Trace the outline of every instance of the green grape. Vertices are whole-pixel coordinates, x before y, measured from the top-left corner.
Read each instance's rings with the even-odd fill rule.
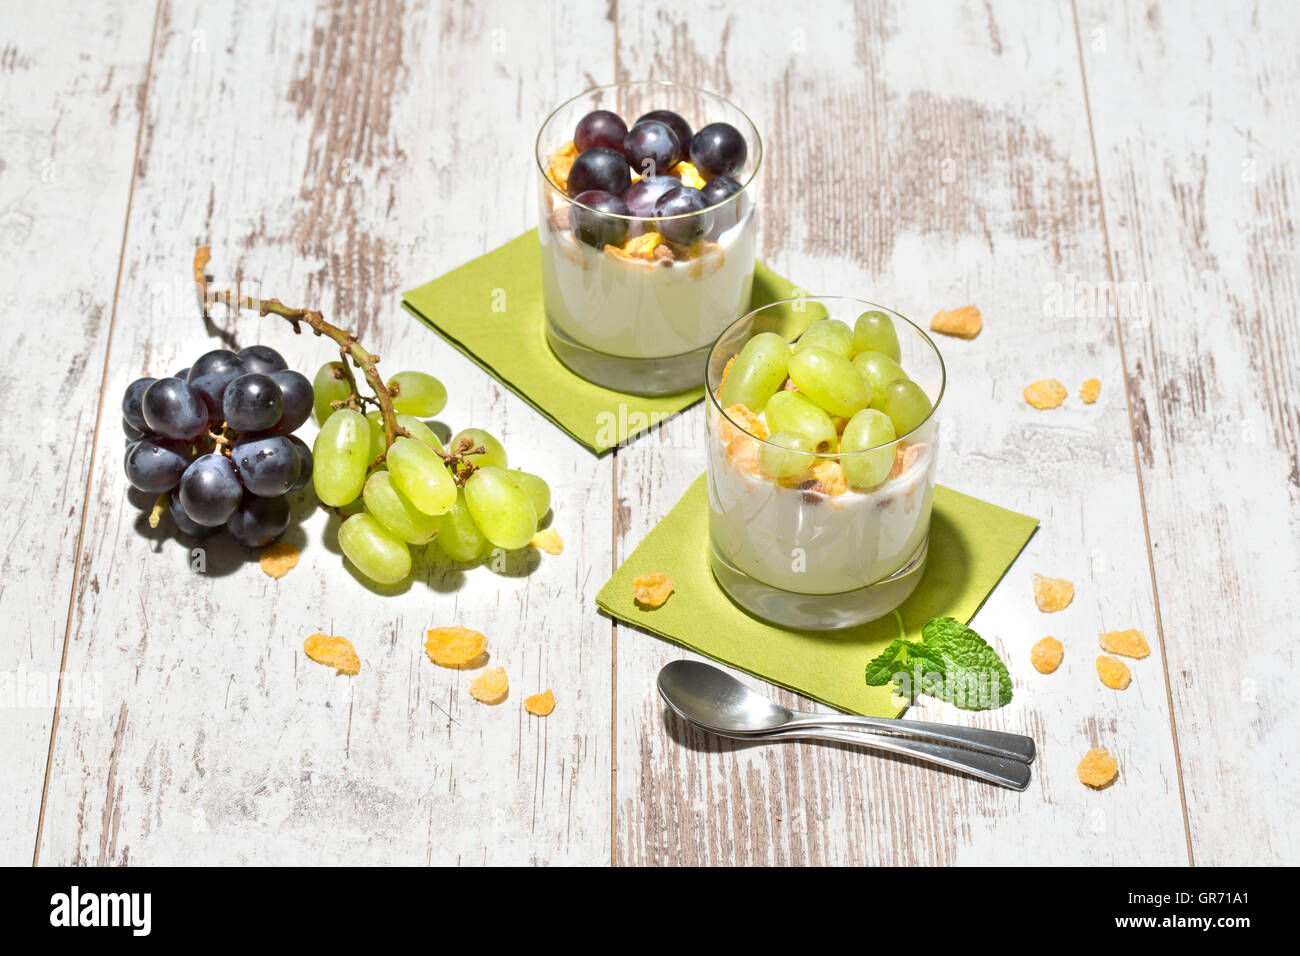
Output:
[[[796,392],[783,390],[770,398],[764,410],[767,425],[772,433],[793,432],[807,436],[814,441],[814,451],[825,452],[835,449],[838,439],[836,428],[829,415],[823,410]]]
[[[386,461],[395,486],[419,511],[432,516],[441,515],[451,508],[456,499],[456,483],[444,461],[433,448],[416,439],[400,436],[389,449]]]
[[[397,393],[392,402],[395,412],[416,416],[427,417],[435,415],[445,407],[447,398],[446,389],[439,380],[425,373],[416,371],[403,371],[392,376],[389,381],[389,385],[395,387]]]
[[[370,427],[370,456],[372,461],[387,452],[387,446],[381,410],[371,410],[365,414]]]
[[[901,351],[895,328],[890,317],[881,311],[873,310],[864,313],[856,320],[853,331],[853,345],[856,352],[879,352],[889,357],[896,363],[901,362]]]
[[[846,479],[851,486],[859,490],[867,490],[881,483],[888,475],[894,463],[896,430],[891,420],[884,412],[869,408],[860,411],[848,422],[841,439],[840,463]]]
[[[417,509],[394,485],[390,472],[376,471],[366,481],[363,494],[365,504],[371,515],[390,531],[409,544],[422,545],[428,543],[437,534],[439,527],[439,518],[427,515]]]
[[[778,479],[784,479],[793,477],[808,469],[814,462],[813,456],[809,453],[815,450],[816,442],[808,436],[797,432],[781,431],[773,434],[760,446],[759,457],[759,465],[764,473]]]
[[[548,484],[540,477],[520,470],[511,470],[506,473],[517,485],[525,491],[534,507],[539,520],[549,511],[551,500],[551,490]]]
[[[799,351],[808,347],[815,346],[823,348],[846,359],[851,359],[854,351],[854,333],[844,322],[833,319],[823,319],[812,324],[803,332],[794,345],[794,350]]]
[[[406,544],[384,526],[372,515],[364,512],[347,519],[340,527],[338,537],[340,547],[347,559],[365,576],[381,584],[395,584],[405,579],[411,571],[411,557]]]
[[[328,362],[320,368],[313,379],[313,404],[315,419],[322,426],[335,410],[330,404],[334,401],[341,401],[347,399],[351,392],[346,380],[342,376],[343,365],[339,362]]]
[[[469,428],[461,431],[451,438],[450,447],[455,450],[463,439],[468,439],[471,448],[481,446],[485,448],[485,453],[465,456],[465,460],[478,467],[494,467],[502,469],[507,468],[507,454],[501,443],[489,433],[481,429]]]
[[[929,398],[919,385],[909,380],[893,382],[885,387],[877,407],[891,419],[898,436],[904,436],[923,423],[930,413],[932,408]]]
[[[438,534],[438,542],[443,551],[454,560],[462,562],[471,562],[483,556],[489,548],[489,544],[472,517],[466,504],[464,489],[458,489],[456,504],[440,518],[440,526]]]
[[[443,445],[435,433],[423,422],[414,416],[405,414],[397,414],[397,424],[405,429],[412,437],[425,443],[438,450],[443,450]]]
[[[530,542],[537,530],[538,516],[528,494],[499,467],[487,466],[480,468],[469,477],[464,487],[467,507],[477,526],[493,545],[510,550],[523,547]]]
[[[353,501],[362,491],[368,465],[372,459],[369,454],[371,437],[370,427],[365,417],[354,409],[342,408],[330,415],[322,427],[313,445],[313,482],[318,497],[323,504],[333,507],[341,507]]]
[[[766,332],[757,334],[747,342],[736,357],[721,387],[719,401],[724,409],[737,404],[743,404],[756,414],[762,411],[770,397],[780,389],[786,378],[790,347],[782,337],[773,333]]]
[[[810,400],[832,415],[848,418],[870,404],[871,392],[860,371],[847,359],[818,346],[809,346],[792,354],[789,363],[789,374],[795,385]]]
[[[890,357],[880,352],[866,351],[858,354],[853,361],[871,389],[873,406],[877,406],[884,388],[892,382],[909,379],[906,372]]]

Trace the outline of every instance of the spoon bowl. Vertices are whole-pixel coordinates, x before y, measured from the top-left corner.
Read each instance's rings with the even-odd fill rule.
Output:
[[[789,723],[793,717],[792,711],[755,692],[719,668],[700,661],[678,660],[664,665],[658,676],[658,689],[665,702],[681,717],[706,729],[727,734],[752,734],[775,730]]]

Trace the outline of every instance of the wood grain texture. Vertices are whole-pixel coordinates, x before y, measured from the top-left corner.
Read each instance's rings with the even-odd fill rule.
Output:
[[[50,5],[36,17],[24,17],[15,4],[5,4],[5,27],[22,19],[22,30],[6,30],[0,60],[0,286],[7,290],[0,308],[0,340],[14,364],[0,382],[0,400],[15,413],[5,416],[0,444],[0,480],[7,497],[4,552],[0,560],[0,612],[8,637],[0,654],[0,738],[4,739],[5,765],[0,793],[0,865],[27,864],[32,859],[67,624],[68,601],[84,507],[121,244],[153,28],[152,4],[106,4],[94,19],[67,3]],[[103,674],[74,671],[65,683],[67,706],[95,713]],[[115,400],[103,418],[106,447],[121,445]]]
[[[950,377],[940,481],[1043,520],[1043,526],[973,623],[1005,653],[1016,681],[1016,699],[996,714],[974,716],[928,702],[912,715],[1030,733],[1042,747],[1031,790],[1019,795],[900,762],[818,745],[747,747],[705,739],[666,719],[652,684],[658,667],[685,652],[624,627],[618,633],[617,846],[620,862],[770,864],[1014,863],[1030,859],[1090,864],[1186,863],[1187,853],[1163,675],[1157,654],[1136,666],[1133,686],[1121,695],[1100,686],[1093,668],[1098,630],[1122,623],[1156,628],[1118,344],[1110,318],[1053,314],[1046,294],[1070,275],[1104,276],[1105,251],[1070,7],[1037,5],[1009,10],[902,3],[841,6],[755,18],[716,6],[694,11],[687,25],[668,30],[673,15],[642,5],[620,5],[620,72],[683,76],[727,92],[753,115],[769,147],[762,182],[762,255],[810,291],[861,295],[925,320],[939,308],[975,302],[985,314],[985,330],[975,342],[941,341]],[[700,409],[618,453],[619,554],[627,554],[704,468]],[[1105,382],[1102,401],[1087,407],[1074,396],[1055,412],[1034,411],[1020,398],[1023,385],[1048,375],[1065,381],[1073,394],[1088,376]],[[1075,765],[1089,746],[1107,746],[1121,761],[1121,781],[1101,794],[1075,780]],[[1068,610],[1046,617],[1032,603],[1030,580],[1034,571],[1072,578],[1078,594]],[[1067,645],[1066,664],[1049,678],[1027,664],[1030,645],[1050,633]]]
[[[1079,17],[1115,281],[1137,287],[1149,304],[1149,315],[1119,315],[1128,357],[1128,389],[1133,408],[1194,851],[1198,865],[1300,862],[1300,836],[1293,822],[1300,809],[1299,709],[1295,697],[1294,603],[1300,584],[1300,283],[1298,244],[1300,180],[1294,157],[1300,111],[1300,62],[1293,43],[1297,10],[1287,4],[1154,6],[1128,3],[1080,3]],[[1142,108],[1134,109],[1132,90],[1142,89]]]
[[[568,545],[562,556],[520,555],[500,571],[423,566],[408,587],[381,594],[347,572],[325,515],[303,501],[291,540],[303,549],[300,566],[277,583],[230,542],[208,545],[205,573],[191,571],[188,546],[149,531],[124,490],[112,421],[92,477],[87,545],[78,573],[69,666],[104,674],[104,719],[64,714],[57,740],[40,859],[42,863],[604,863],[610,859],[610,633],[592,605],[609,559],[610,471],[400,309],[399,293],[522,232],[534,215],[530,142],[547,106],[588,81],[572,56],[557,74],[552,54],[503,9],[340,2],[318,6],[221,3],[164,7],[119,303],[130,320],[117,328],[106,390],[112,396],[141,371],[166,372],[219,343],[198,320],[186,271],[196,242],[211,242],[218,277],[239,271],[245,288],[324,308],[334,322],[357,328],[386,371],[427,368],[442,377],[452,397],[442,419],[454,428],[482,424],[501,436],[515,463],[541,473],[555,489],[555,525]],[[455,622],[488,634],[492,665],[507,668],[512,693],[499,707],[482,706],[467,695],[471,673],[435,668],[422,650],[425,628]],[[281,320],[245,315],[218,324],[244,344],[261,341],[283,350],[292,367],[311,371],[332,356],[324,340],[296,336]],[[303,657],[302,640],[316,630],[350,637],[364,661],[358,677],[341,677]],[[612,50],[607,24],[557,15],[550,28],[576,45]],[[523,696],[553,687],[558,707],[545,721],[524,714]]]

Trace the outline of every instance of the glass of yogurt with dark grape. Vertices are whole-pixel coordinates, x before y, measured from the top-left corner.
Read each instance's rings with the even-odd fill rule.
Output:
[[[759,133],[741,110],[720,96],[685,85],[658,81],[620,83],[587,91],[559,106],[543,123],[535,145],[540,178],[540,237],[547,340],[560,361],[587,380],[622,391],[646,394],[670,393],[699,386],[708,349],[721,331],[749,309],[756,249],[755,205],[751,189],[763,157]]]
[[[861,299],[810,296],[772,304],[745,315],[722,333],[708,356],[706,418],[710,561],[715,579],[732,600],[753,615],[785,627],[822,631],[853,626],[881,617],[899,606],[917,586],[926,565],[939,435],[938,413],[947,381],[941,355],[925,331],[897,313]]]

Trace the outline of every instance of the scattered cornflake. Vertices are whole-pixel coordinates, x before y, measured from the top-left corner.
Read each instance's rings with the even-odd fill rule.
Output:
[[[469,688],[471,696],[483,703],[492,704],[498,703],[504,699],[508,692],[508,680],[504,667],[485,670],[471,681]]]
[[[566,191],[568,179],[573,164],[579,154],[575,144],[571,141],[548,157],[548,172],[551,179],[561,191]]]
[[[551,555],[560,555],[564,549],[564,544],[562,539],[556,531],[548,528],[538,531],[530,542],[531,545]]]
[[[1043,638],[1034,645],[1031,650],[1031,663],[1040,673],[1049,674],[1055,671],[1059,666],[1063,658],[1064,649],[1060,641],[1053,637],[1049,636]]]
[[[749,434],[760,439],[765,439],[769,437],[769,432],[764,422],[747,407],[743,404],[736,404],[725,409],[725,415],[742,428]]]
[[[838,461],[831,459],[819,459],[812,467],[811,471],[813,484],[809,485],[807,490],[814,490],[833,497],[844,494],[848,489],[848,484],[842,468]]]
[[[1137,659],[1146,658],[1150,653],[1150,649],[1142,631],[1130,628],[1126,630],[1099,633],[1099,642],[1101,649],[1109,653]]]
[[[674,590],[673,582],[668,576],[662,573],[655,572],[638,576],[633,582],[633,596],[636,603],[646,608],[657,608],[663,605]]]
[[[425,647],[429,657],[437,665],[452,668],[464,668],[472,665],[486,650],[488,642],[486,637],[482,633],[460,626],[436,627],[428,630]]]
[[[1047,613],[1059,611],[1070,605],[1074,595],[1074,588],[1073,583],[1065,579],[1047,577],[1037,574],[1033,574],[1033,591],[1038,610]]]
[[[702,190],[706,182],[695,165],[688,161],[683,160],[669,170],[667,174],[678,178],[684,185]]]
[[[358,654],[350,641],[340,636],[330,636],[319,632],[308,637],[304,642],[304,651],[311,660],[335,668],[340,673],[353,676],[359,672],[361,664]]]
[[[1032,383],[1023,390],[1023,395],[1026,402],[1035,408],[1044,410],[1056,408],[1063,402],[1067,395],[1067,390],[1062,383],[1054,379],[1046,379]]]
[[[1086,753],[1078,765],[1077,771],[1078,779],[1087,786],[1096,789],[1103,789],[1111,784],[1117,775],[1118,767],[1117,761],[1103,748],[1093,748]]]
[[[526,697],[524,703],[526,711],[534,716],[543,717],[549,716],[553,712],[555,705],[555,699],[552,691],[548,688],[546,691]]]
[[[930,329],[942,334],[969,339],[976,337],[982,329],[982,319],[979,311],[973,304],[953,310],[939,310],[931,320]]]
[[[284,541],[275,541],[261,550],[259,558],[259,564],[263,572],[274,579],[281,578],[296,566],[299,560],[300,552],[294,545]]]
[[[736,356],[732,356],[727,362],[722,371],[719,382],[719,390],[725,382],[728,375],[736,360]]]
[[[622,246],[606,245],[603,250],[610,255],[629,260],[640,260],[648,262],[656,261],[656,250],[665,242],[659,233],[651,231],[628,239]]]
[[[1080,392],[1080,397],[1084,403],[1091,404],[1095,402],[1099,396],[1101,385],[1100,381],[1095,378],[1090,378],[1083,383]]]
[[[1096,665],[1098,675],[1102,683],[1109,688],[1117,690],[1127,689],[1131,681],[1131,674],[1129,668],[1117,658],[1105,655],[1097,656]]]

